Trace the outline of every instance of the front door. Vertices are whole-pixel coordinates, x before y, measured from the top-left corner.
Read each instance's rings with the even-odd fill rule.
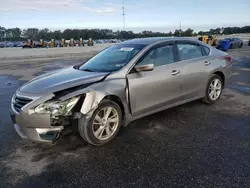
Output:
[[[156,110],[169,104],[175,103],[178,99],[180,95],[180,85],[179,72],[175,68],[174,48],[173,44],[166,44],[159,46],[155,47],[146,53],[145,56],[140,59],[137,64],[138,65],[154,64],[154,70],[146,72],[137,72],[133,71],[127,75],[129,90],[129,95],[131,111],[133,116],[135,116],[150,112]]]

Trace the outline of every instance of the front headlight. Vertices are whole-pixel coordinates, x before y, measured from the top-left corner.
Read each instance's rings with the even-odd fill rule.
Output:
[[[57,116],[64,116],[71,115],[71,109],[75,106],[78,101],[80,97],[73,97],[73,98],[63,101],[59,101],[53,100],[55,101],[49,101],[42,103],[35,108],[35,112],[38,113],[42,114],[45,113],[52,114],[50,115],[54,117]]]

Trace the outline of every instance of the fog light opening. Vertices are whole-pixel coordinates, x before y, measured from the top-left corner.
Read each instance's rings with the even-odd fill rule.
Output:
[[[53,141],[57,139],[60,133],[63,128],[64,127],[60,127],[56,128],[52,128],[48,129],[44,128],[36,128],[37,133],[39,134],[40,138],[44,140]]]
[[[44,140],[53,141],[58,138],[59,132],[60,131],[50,131],[44,134],[39,134],[40,138]]]

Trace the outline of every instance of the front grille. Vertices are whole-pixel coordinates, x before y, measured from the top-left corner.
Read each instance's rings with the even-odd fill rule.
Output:
[[[24,97],[15,96],[13,101],[13,105],[14,109],[18,112],[20,112],[21,108],[32,101],[31,99],[23,98]]]

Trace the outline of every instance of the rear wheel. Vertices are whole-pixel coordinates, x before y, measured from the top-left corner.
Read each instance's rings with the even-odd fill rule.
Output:
[[[242,48],[243,47],[243,43],[242,42],[239,46],[239,48]]]
[[[223,84],[222,78],[219,75],[215,74],[214,74],[209,81],[206,89],[206,94],[204,98],[202,99],[204,103],[211,104],[217,101],[220,97],[222,92]]]
[[[100,146],[105,144],[109,142],[114,139],[118,132],[121,126],[122,122],[122,113],[120,108],[119,105],[112,101],[108,100],[103,100],[100,104],[99,106],[94,112],[92,116],[88,121],[84,118],[79,119],[78,128],[79,132],[82,138],[91,144],[96,146]]]

